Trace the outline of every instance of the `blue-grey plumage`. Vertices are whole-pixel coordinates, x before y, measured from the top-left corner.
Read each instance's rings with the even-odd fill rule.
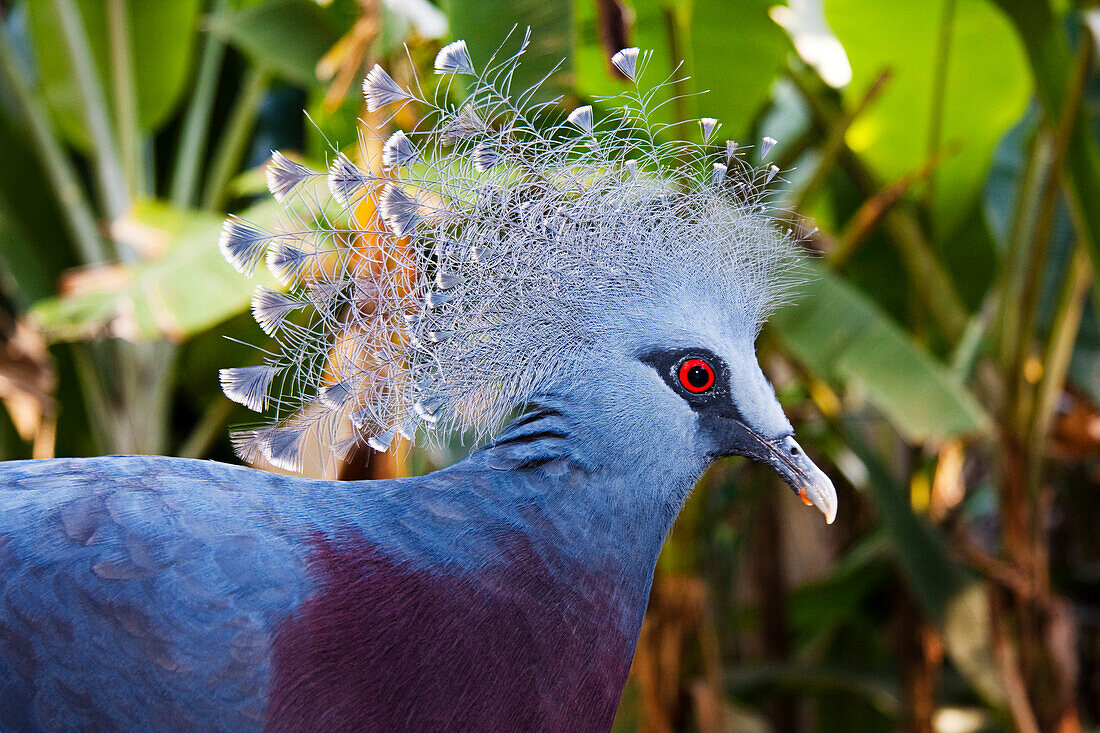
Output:
[[[616,502],[597,474],[550,465],[555,461],[570,461],[556,437],[502,444],[424,479],[345,484],[289,478],[222,464],[168,458],[122,457],[8,463],[0,466],[0,730],[162,730],[167,729],[248,730],[278,722],[269,718],[275,636],[317,592],[318,577],[308,571],[316,537],[330,540],[353,528],[358,542],[381,549],[385,556],[423,570],[445,568],[450,575],[492,576],[492,566],[508,555],[500,546],[512,532],[532,540],[535,555],[554,574],[571,565],[556,558],[583,557],[585,567],[613,566],[622,571],[605,590],[623,610],[626,636],[636,634],[663,529],[658,518],[640,516],[629,503]],[[531,598],[527,606],[541,616],[528,622],[552,629],[555,620],[540,615],[553,598]],[[381,653],[374,673],[381,677],[393,675],[399,660]],[[402,601],[379,587],[376,603],[402,607]],[[401,688],[395,686],[386,707],[401,710]],[[462,666],[486,660],[457,659],[450,672],[469,674]],[[622,647],[614,688],[630,659]],[[359,720],[342,719],[331,729],[356,729]],[[578,515],[576,498],[593,498]],[[549,674],[555,664],[532,656]],[[306,717],[301,710],[290,710],[292,723]],[[398,653],[409,640],[390,639]],[[440,610],[430,605],[414,612],[432,614]],[[355,628],[347,629],[347,642],[354,645]],[[562,700],[571,711],[580,699]],[[543,421],[538,431],[557,430]],[[295,684],[309,685],[308,673]]]

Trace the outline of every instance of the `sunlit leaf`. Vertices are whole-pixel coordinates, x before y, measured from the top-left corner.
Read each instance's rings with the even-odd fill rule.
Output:
[[[754,666],[734,672],[726,677],[727,690],[736,695],[764,689],[774,694],[776,690],[784,689],[803,694],[820,694],[842,692],[856,695],[863,698],[877,709],[890,714],[896,713],[899,708],[898,690],[887,678],[869,673],[864,669],[791,664],[783,665]]]
[[[32,302],[53,293],[57,274],[74,263],[54,193],[44,175],[24,130],[8,115],[0,112],[0,160],[5,161],[0,167],[0,268],[3,278],[3,293],[22,311]]]
[[[854,79],[845,91],[846,102],[853,104],[884,69],[892,70],[892,79],[880,98],[854,122],[847,136],[849,144],[886,181],[917,170],[932,157],[934,146],[946,155],[934,178],[934,223],[939,238],[946,240],[961,223],[964,213],[974,204],[998,140],[1023,112],[1031,92],[1031,79],[1022,46],[1005,17],[986,0],[914,0],[870,3],[859,0],[825,0],[828,21],[847,52]],[[955,7],[946,57],[939,58],[941,19],[946,6]],[[943,99],[937,99],[937,72],[944,63]],[[939,123],[938,142],[932,139]],[[942,115],[935,113],[939,103]]]
[[[515,53],[526,29],[530,28],[532,42],[514,76],[512,86],[513,90],[525,90],[556,68],[540,96],[543,101],[571,90],[574,78],[573,65],[573,0],[496,0],[489,9],[483,0],[451,0],[447,3],[451,37],[465,39],[476,67],[482,67],[495,51],[502,49],[502,55]],[[511,34],[502,47],[502,42]]]
[[[255,63],[282,76],[287,80],[307,87],[316,83],[316,66],[321,57],[340,39],[341,31],[326,11],[310,0],[271,0],[237,10],[226,9],[210,18],[209,25],[210,32],[220,37],[247,55]]]
[[[670,34],[679,31],[681,13],[676,4],[654,0],[638,0],[630,4],[634,13],[629,28],[628,43],[652,55],[639,81],[644,86],[657,83],[668,77],[683,59],[672,57]],[[576,83],[575,87],[578,94],[588,99],[617,94],[631,86],[631,82],[613,76],[610,72],[610,57],[617,49],[609,51],[601,39],[595,2],[583,1],[576,3],[577,37],[575,51]],[[671,104],[658,109],[653,119],[660,122],[671,121],[674,109]],[[668,99],[670,94],[658,94],[657,104]]]
[[[723,136],[742,137],[749,132],[754,117],[768,99],[772,85],[793,49],[786,33],[769,16],[769,8],[777,3],[772,0],[743,0],[731,3],[726,0],[696,0],[692,7],[690,25],[691,73],[694,90],[709,92],[697,99],[697,115],[715,117],[724,125]]]
[[[1000,706],[1007,705],[1007,697],[996,663],[992,646],[992,621],[990,616],[989,599],[990,588],[984,583],[976,582],[954,597],[946,612],[944,628],[944,642],[953,662],[974,688],[988,703]]]
[[[860,460],[867,471],[867,488],[874,500],[883,528],[890,543],[895,557],[922,608],[928,617],[943,625],[948,608],[955,598],[967,587],[969,578],[966,570],[950,557],[945,540],[925,518],[916,514],[910,504],[907,487],[897,480],[878,456],[870,448],[850,423],[840,425],[844,442]]]

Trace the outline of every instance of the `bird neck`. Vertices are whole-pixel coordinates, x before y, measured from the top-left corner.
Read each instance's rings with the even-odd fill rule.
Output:
[[[498,500],[511,507],[537,500],[560,527],[572,530],[562,536],[566,549],[575,541],[588,557],[604,556],[621,566],[628,557],[647,562],[651,571],[664,539],[700,472],[655,451],[639,450],[636,456],[609,455],[599,436],[592,435],[559,406],[542,406],[517,419],[499,438],[475,452],[455,468],[468,464],[474,472],[505,477]]]
[[[547,567],[566,583],[583,582],[569,574],[597,574],[623,614],[631,636],[631,651],[648,598],[656,562],[665,538],[696,478],[691,472],[672,468],[666,456],[655,456],[656,460],[602,460],[598,443],[576,426],[563,409],[544,405],[519,418],[500,437],[443,473],[462,473],[461,483],[475,485],[489,478],[493,485],[485,490],[498,514],[513,526],[522,527]]]

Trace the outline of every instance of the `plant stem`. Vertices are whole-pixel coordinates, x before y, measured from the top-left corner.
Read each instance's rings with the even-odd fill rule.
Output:
[[[891,73],[886,69],[878,75],[855,106],[832,124],[824,141],[819,150],[819,160],[809,180],[795,193],[791,209],[795,211],[804,210],[809,200],[824,184],[835,168],[844,147],[845,137],[852,124],[867,110],[880,95],[891,77]]]
[[[225,199],[230,181],[239,168],[257,116],[259,105],[267,88],[269,76],[267,70],[254,66],[248,69],[243,80],[236,104],[231,114],[227,130],[215,155],[213,165],[202,201],[202,209],[216,210]]]
[[[682,36],[680,15],[676,6],[667,5],[662,7],[662,13],[668,40],[670,57],[675,66],[677,60],[686,58],[682,48]],[[687,119],[686,96],[682,75],[676,75],[673,85],[674,98],[672,103],[675,119],[682,120]]]
[[[1054,317],[1052,330],[1043,360],[1044,368],[1038,388],[1029,432],[1030,476],[1033,491],[1038,488],[1042,459],[1058,402],[1064,386],[1084,310],[1086,299],[1092,280],[1087,253],[1080,247],[1076,247],[1066,273]]]
[[[1063,169],[1071,131],[1077,123],[1078,114],[1091,67],[1092,55],[1092,42],[1088,37],[1081,44],[1067,93],[1058,117],[1054,119],[1048,118],[1045,123],[1050,127],[1051,155],[1034,221],[1029,228],[1032,240],[1019,298],[1020,320],[1013,325],[1019,334],[1013,370],[1017,377],[1015,388],[1022,394],[1027,381],[1023,379],[1023,368],[1030,355],[1040,303],[1040,289],[1047,266],[1051,235],[1061,188],[1057,179],[1057,172]],[[1026,405],[1022,403],[1016,405],[1015,421],[1022,436],[1033,417],[1030,399]],[[1028,389],[1028,397],[1034,396]]]
[[[1053,153],[1049,136],[1041,134],[1035,138],[1021,177],[1013,206],[1014,212],[1008,238],[1008,245],[996,287],[1000,302],[997,335],[999,339],[999,358],[1002,371],[1008,372],[1019,349],[1017,343],[1022,339],[1017,327],[1020,317],[1020,302],[1017,296],[1023,284],[1023,263],[1026,258],[1026,250],[1031,238],[1031,228],[1037,219],[1043,188],[1042,184],[1049,174]]]
[[[937,154],[941,143],[945,100],[955,12],[956,0],[945,0],[941,13],[935,55],[934,75],[931,92],[928,136],[926,157],[931,158]],[[933,210],[935,198],[935,171],[933,170],[928,179],[925,191],[925,205],[928,210]]]
[[[84,117],[90,134],[100,197],[108,220],[113,221],[125,213],[129,204],[129,193],[111,128],[111,121],[97,69],[93,60],[89,44],[80,15],[80,11],[73,0],[54,0],[54,5],[65,37],[78,86],[82,98]]]
[[[96,362],[95,348],[98,344],[90,343],[74,343],[71,345],[76,374],[81,387],[81,391],[91,433],[90,438],[97,454],[103,454],[106,448],[113,447],[119,443],[117,432],[117,421],[108,401],[107,388],[99,377],[100,370]]]
[[[127,0],[107,0],[107,20],[110,54],[110,63],[121,153],[121,161],[131,191],[146,193],[144,158],[141,154],[142,144],[138,115],[137,96],[131,48]]]
[[[109,255],[97,228],[96,217],[83,189],[78,175],[58,139],[47,115],[26,80],[7,39],[0,40],[0,80],[9,90],[18,115],[25,121],[32,142],[58,199],[64,223],[71,236],[84,263],[88,264],[106,261]]]
[[[891,242],[896,247],[908,273],[913,289],[948,341],[954,344],[961,336],[968,321],[968,314],[954,284],[933,251],[916,216],[899,205],[886,213],[884,223]],[[794,68],[789,76],[808,104],[816,127],[824,134],[841,118],[842,112],[821,93],[825,85],[811,68]],[[864,197],[872,197],[879,189],[874,176],[845,143],[840,150],[840,163]]]
[[[179,207],[189,207],[195,204],[203,159],[209,134],[209,129],[225,48],[224,42],[214,34],[205,32],[197,79],[188,109],[175,159],[175,166],[170,194],[172,203]],[[216,14],[225,4],[225,0],[216,0],[211,11]]]
[[[166,451],[173,370],[177,350],[167,339],[136,343],[119,341],[114,344],[119,358],[118,366],[125,413],[119,417],[125,437],[124,449],[130,453],[157,454]]]
[[[207,455],[211,446],[220,434],[226,422],[229,418],[234,408],[233,404],[224,398],[218,397],[203,413],[197,425],[176,452],[180,457],[191,458],[201,458]]]

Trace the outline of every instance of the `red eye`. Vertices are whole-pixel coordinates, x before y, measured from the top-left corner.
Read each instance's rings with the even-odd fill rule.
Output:
[[[690,392],[698,394],[706,391],[713,386],[715,379],[714,371],[708,363],[699,358],[693,358],[685,361],[680,365],[678,372],[679,381],[684,388]]]

